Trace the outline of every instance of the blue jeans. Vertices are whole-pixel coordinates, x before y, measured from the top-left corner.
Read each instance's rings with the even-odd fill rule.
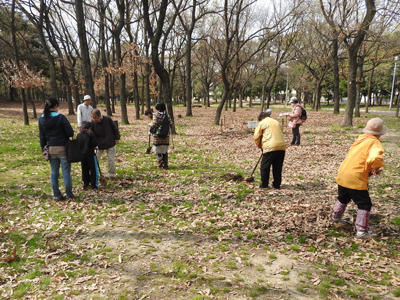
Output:
[[[68,162],[65,154],[60,155],[50,154],[51,177],[51,184],[53,192],[54,198],[61,198],[62,195],[59,189],[59,182],[58,184],[59,175],[60,163],[65,187],[65,192],[67,197],[69,198],[74,196],[72,192],[72,188],[71,167],[71,163]]]

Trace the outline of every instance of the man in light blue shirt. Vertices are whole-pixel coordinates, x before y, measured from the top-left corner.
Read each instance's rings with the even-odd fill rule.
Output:
[[[85,102],[79,105],[78,104],[77,113],[77,120],[79,127],[82,127],[86,123],[91,121],[92,120],[91,113],[93,111],[93,107],[90,105],[91,101],[92,100],[90,95],[85,95],[83,101]]]

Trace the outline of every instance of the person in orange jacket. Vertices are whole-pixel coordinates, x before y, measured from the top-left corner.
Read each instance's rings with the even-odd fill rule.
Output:
[[[348,203],[352,200],[358,206],[358,210],[356,220],[356,228],[357,232],[355,237],[361,239],[368,239],[377,235],[369,232],[368,227],[369,216],[372,205],[368,190],[368,180],[371,175],[379,175],[384,167],[383,150],[381,142],[379,138],[387,132],[387,127],[383,126],[383,121],[379,118],[374,118],[369,120],[363,130],[363,134],[358,137],[351,147],[345,159],[340,166],[337,177],[338,191],[338,195],[337,200],[333,208],[332,220],[336,223],[340,222],[346,224],[352,224],[341,218],[344,213]]]

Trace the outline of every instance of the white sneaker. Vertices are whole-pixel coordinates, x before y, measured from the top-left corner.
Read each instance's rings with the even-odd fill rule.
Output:
[[[341,223],[347,225],[354,225],[353,223],[344,219],[338,218],[332,218],[332,221],[336,223]]]
[[[356,236],[355,234],[355,238],[362,239],[369,239],[377,236],[377,234],[371,233],[367,231],[357,231]]]

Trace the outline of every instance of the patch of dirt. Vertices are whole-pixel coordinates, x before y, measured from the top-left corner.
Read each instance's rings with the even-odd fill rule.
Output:
[[[233,290],[225,297],[218,297],[218,299],[250,299],[235,291],[249,286],[254,287],[266,287],[268,299],[280,299],[289,297],[291,299],[310,299],[310,297],[318,297],[318,293],[309,288],[307,293],[300,293],[297,289],[303,282],[307,271],[309,276],[317,276],[312,270],[310,273],[309,265],[297,259],[257,247],[248,254],[243,255],[244,244],[234,242],[226,243],[226,247],[221,251],[220,241],[213,241],[206,237],[202,238],[186,234],[178,235],[170,233],[148,234],[144,232],[126,231],[126,227],[113,226],[113,230],[108,230],[103,226],[98,226],[94,235],[86,235],[76,242],[78,246],[87,248],[94,244],[101,244],[104,249],[113,249],[114,254],[119,256],[119,262],[104,270],[104,275],[120,277],[118,288],[134,289],[136,293],[144,295],[150,299],[165,299],[180,298],[191,297],[193,284],[204,281],[216,289],[226,289]],[[180,275],[176,271],[176,264],[180,264],[189,271],[197,268],[202,271],[199,277],[190,279],[183,285],[178,288],[174,287],[173,294],[170,288],[170,281]],[[151,288],[153,281],[158,281],[160,286]],[[198,290],[198,294],[208,295],[206,290]]]
[[[395,149],[398,149],[400,145],[400,134],[397,132],[393,130],[389,129],[387,133],[381,137],[382,145],[383,143],[384,150],[388,150],[391,151]]]
[[[231,181],[229,180],[236,181],[243,181],[244,179],[242,175],[238,174],[225,174],[221,176],[224,180]]]

